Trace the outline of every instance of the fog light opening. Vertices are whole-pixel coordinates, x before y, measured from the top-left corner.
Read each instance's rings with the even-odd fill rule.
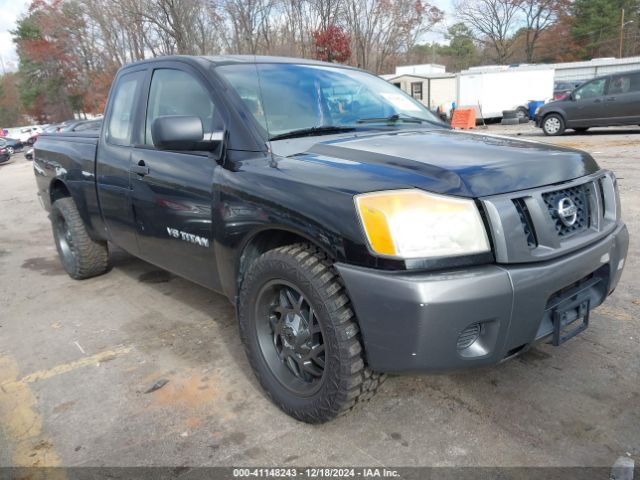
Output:
[[[459,353],[465,350],[470,347],[479,339],[482,332],[482,324],[478,322],[474,322],[465,328],[459,335],[457,341],[457,349]]]
[[[495,346],[497,339],[499,327],[499,322],[494,319],[470,323],[458,336],[457,341],[457,354],[464,358],[476,358],[490,355]]]

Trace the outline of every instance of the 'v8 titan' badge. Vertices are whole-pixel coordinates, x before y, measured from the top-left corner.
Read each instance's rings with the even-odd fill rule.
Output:
[[[176,228],[167,227],[167,231],[170,237],[171,237],[195,244],[202,247],[208,248],[210,244],[209,239],[192,234],[175,229]]]

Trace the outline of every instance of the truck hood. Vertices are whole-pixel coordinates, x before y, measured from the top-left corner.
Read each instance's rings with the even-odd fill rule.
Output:
[[[318,141],[318,137],[303,139],[307,142],[292,141],[286,148],[291,155],[295,143],[306,149],[295,157],[313,157],[314,162],[348,162],[354,169],[367,171],[369,177],[384,175],[388,180],[397,179],[398,189],[407,184],[430,191],[470,197],[481,197],[533,188],[568,181],[597,171],[599,167],[591,155],[578,150],[558,147],[532,141],[525,141],[479,133],[469,133],[443,129],[438,130],[398,131],[373,134],[361,134]]]

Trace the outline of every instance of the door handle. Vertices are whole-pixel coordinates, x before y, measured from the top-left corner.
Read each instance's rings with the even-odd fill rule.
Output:
[[[140,160],[137,165],[132,166],[130,169],[131,172],[136,174],[142,176],[148,175],[150,172],[144,161],[145,160]]]
[[[610,97],[606,98],[607,103],[608,102],[617,100],[616,99],[616,97]]]

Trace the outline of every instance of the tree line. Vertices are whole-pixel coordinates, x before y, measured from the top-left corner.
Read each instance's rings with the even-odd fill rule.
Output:
[[[392,73],[397,65],[415,63],[443,63],[452,72],[480,64],[567,61],[603,56],[632,55],[640,54],[640,0],[453,0],[454,13],[445,19],[444,12],[426,0],[33,0],[28,10],[18,21],[13,33],[19,60],[19,71],[0,77],[0,125],[16,125],[27,116],[41,122],[61,121],[83,112],[97,113],[102,111],[113,75],[122,64],[156,56],[178,54],[209,55],[230,54],[282,55],[319,59],[350,64],[377,73]],[[444,33],[447,43],[425,43],[424,39],[429,32]],[[625,21],[620,21],[624,9]]]

